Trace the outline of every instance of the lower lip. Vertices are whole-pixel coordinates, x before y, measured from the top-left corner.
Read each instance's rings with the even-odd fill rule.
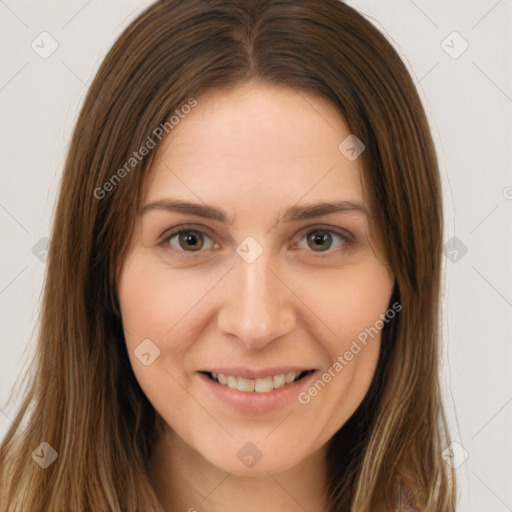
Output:
[[[316,371],[313,372],[300,379],[275,390],[268,392],[245,392],[233,389],[209,378],[206,374],[198,373],[199,377],[208,388],[215,398],[235,409],[241,412],[250,414],[271,412],[285,407],[296,401],[298,395],[310,382],[316,375]]]

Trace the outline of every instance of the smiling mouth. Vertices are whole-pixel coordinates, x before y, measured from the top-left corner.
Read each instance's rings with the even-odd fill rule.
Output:
[[[291,372],[284,374],[280,374],[269,377],[252,379],[228,375],[221,373],[202,372],[212,380],[222,385],[239,391],[246,392],[268,393],[272,391],[289,385],[297,381],[314,372],[316,370],[306,370],[304,371]]]

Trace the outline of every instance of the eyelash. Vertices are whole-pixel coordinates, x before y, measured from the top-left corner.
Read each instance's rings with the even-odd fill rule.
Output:
[[[161,247],[165,250],[177,253],[178,257],[189,258],[195,259],[193,258],[201,257],[204,252],[203,250],[195,251],[186,251],[173,248],[169,245],[170,241],[174,236],[191,231],[198,233],[209,238],[213,240],[208,234],[204,232],[200,226],[188,225],[182,225],[175,228],[170,232],[165,234],[159,245]],[[350,236],[331,229],[326,227],[318,226],[306,232],[300,240],[301,241],[313,232],[318,231],[336,235],[342,240],[342,244],[349,247],[355,242]],[[324,251],[307,251],[313,253],[313,258],[325,258],[324,254],[330,255],[337,249],[331,249],[331,248]],[[294,243],[294,248],[298,244]]]

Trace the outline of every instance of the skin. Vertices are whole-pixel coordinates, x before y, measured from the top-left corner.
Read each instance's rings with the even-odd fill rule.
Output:
[[[346,352],[361,331],[373,325],[387,311],[394,281],[373,232],[369,216],[357,210],[332,213],[305,220],[277,223],[275,219],[291,206],[326,201],[354,201],[366,207],[361,180],[362,160],[349,161],[337,146],[351,133],[333,105],[314,95],[252,81],[229,90],[212,91],[197,98],[199,103],[155,150],[144,205],[171,197],[221,207],[232,221],[232,225],[186,213],[151,208],[138,217],[129,251],[121,269],[118,293],[130,362],[139,384],[166,426],[150,462],[151,480],[165,510],[233,511],[253,512],[267,510],[326,512],[326,443],[352,415],[367,393],[377,364],[380,347],[380,331],[308,404],[292,403],[274,412],[247,415],[217,400],[196,373],[210,365],[237,365],[255,368],[294,364],[317,369],[318,377]],[[256,260],[248,264],[235,250],[247,236],[252,236],[264,250]],[[149,339],[160,349],[160,355],[147,367],[133,353],[143,339]],[[263,454],[260,460],[249,469],[238,459],[237,452],[249,441]],[[196,240],[166,239],[171,228],[192,224],[183,228],[199,230]],[[320,227],[328,241],[318,242],[307,234]],[[353,237],[351,245],[336,233]]]

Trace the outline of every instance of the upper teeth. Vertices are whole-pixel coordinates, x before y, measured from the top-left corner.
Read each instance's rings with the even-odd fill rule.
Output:
[[[220,383],[234,389],[245,392],[270,392],[294,381],[301,375],[302,371],[297,371],[284,374],[275,375],[271,377],[252,379],[227,375],[220,373],[211,373],[212,377]]]

